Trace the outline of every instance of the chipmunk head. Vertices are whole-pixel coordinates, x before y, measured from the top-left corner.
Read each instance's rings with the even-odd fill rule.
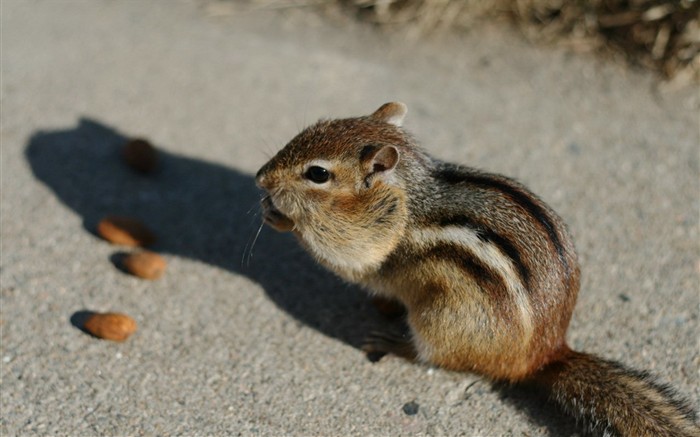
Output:
[[[322,120],[301,132],[259,170],[256,176],[257,185],[267,192],[262,202],[265,222],[279,231],[294,231],[309,251],[320,261],[343,276],[358,274],[374,266],[378,266],[398,242],[404,229],[407,215],[405,196],[402,189],[403,182],[399,174],[403,156],[410,142],[409,137],[400,129],[407,107],[401,103],[387,103],[369,116],[335,120]]]

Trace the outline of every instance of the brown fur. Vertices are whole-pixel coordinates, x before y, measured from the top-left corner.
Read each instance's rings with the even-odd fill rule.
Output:
[[[579,268],[573,242],[561,218],[527,188],[508,178],[431,159],[400,126],[407,109],[402,104],[388,103],[369,116],[320,122],[303,131],[257,172],[257,183],[269,193],[263,201],[265,221],[280,231],[292,229],[302,244],[318,261],[343,278],[362,285],[381,298],[399,301],[405,309],[411,337],[376,336],[369,338],[364,350],[416,358],[453,370],[476,372],[492,379],[513,382],[534,381],[548,388],[557,402],[574,415],[587,420],[596,430],[617,435],[699,435],[689,411],[669,394],[669,390],[650,382],[648,376],[567,348],[565,337],[579,288]],[[331,174],[327,181],[314,181],[306,172],[310,166],[321,166]]]
[[[629,370],[617,363],[599,358],[592,355],[567,350],[535,376],[533,381],[542,385],[550,392],[553,399],[572,415],[584,418],[592,428],[606,435],[621,435],[645,437],[668,436],[681,437],[699,436],[700,432],[694,422],[694,414],[690,408],[682,402],[676,400],[670,388],[655,383],[648,374]]]

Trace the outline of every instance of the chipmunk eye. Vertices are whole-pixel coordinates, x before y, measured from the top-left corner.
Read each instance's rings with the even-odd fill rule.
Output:
[[[304,175],[305,177],[315,183],[320,184],[325,182],[330,179],[330,172],[326,169],[322,167],[318,166],[310,166]]]

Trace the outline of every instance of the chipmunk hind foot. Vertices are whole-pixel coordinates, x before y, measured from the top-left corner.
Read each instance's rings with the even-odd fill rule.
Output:
[[[416,361],[418,358],[418,353],[414,345],[409,333],[399,333],[387,330],[388,331],[374,331],[366,336],[361,349],[366,353],[370,361],[377,361],[386,355],[391,354],[405,359],[409,361]]]

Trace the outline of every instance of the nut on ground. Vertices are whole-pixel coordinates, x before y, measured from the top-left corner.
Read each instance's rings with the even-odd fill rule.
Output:
[[[94,313],[84,323],[83,328],[88,332],[96,337],[113,341],[120,342],[124,341],[137,330],[137,324],[132,318],[124,314],[118,313]]]
[[[167,264],[164,258],[154,252],[146,251],[141,251],[126,255],[122,262],[124,269],[135,276],[145,279],[154,280],[159,278],[164,274]]]
[[[128,217],[118,216],[107,216],[98,223],[97,232],[101,237],[113,244],[136,247],[149,246],[155,242],[155,234],[145,225],[137,219]]]
[[[127,165],[138,172],[146,174],[151,173],[157,168],[158,160],[158,154],[156,149],[145,139],[132,139],[123,146],[122,152],[122,156]]]

